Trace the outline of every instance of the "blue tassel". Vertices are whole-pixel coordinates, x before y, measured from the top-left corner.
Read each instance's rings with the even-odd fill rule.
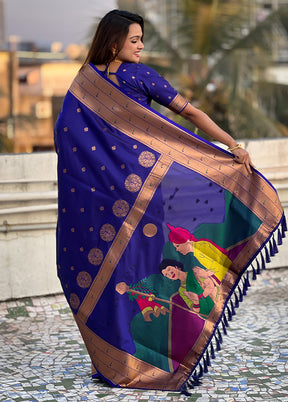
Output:
[[[278,227],[277,235],[277,239],[278,245],[282,245],[283,241],[282,240],[282,235],[280,230]]]
[[[199,364],[200,368],[200,370],[198,374],[196,373],[192,375],[191,376],[187,381],[188,382],[184,383],[180,389],[181,394],[183,394],[187,396],[191,396],[192,395],[189,391],[195,387],[201,385],[201,382],[199,378],[202,377],[203,373],[203,370],[201,364]]]
[[[203,356],[202,360],[203,358],[203,369],[204,373],[208,373],[208,367],[205,357]]]
[[[194,386],[199,385],[201,385],[201,382],[198,376],[194,376],[193,379],[193,384]]]
[[[247,282],[245,277],[243,285],[243,295],[246,296],[247,292]]]
[[[236,290],[234,294],[235,300],[235,308],[238,308],[239,306],[239,300],[236,292]]]
[[[226,336],[227,334],[227,332],[226,327],[224,323],[225,322],[222,322],[222,326],[223,332]]]
[[[182,387],[180,389],[181,394],[185,395],[186,396],[191,396],[191,394],[188,389],[187,385],[185,384],[186,385],[182,385]],[[191,388],[193,388],[192,386]]]
[[[215,353],[214,348],[212,343],[211,341],[210,348],[211,358],[214,359],[215,359]]]
[[[261,269],[264,270],[266,269],[265,261],[263,255],[261,251]]]
[[[238,288],[239,292],[239,301],[242,302],[243,300],[243,292],[239,284]]]
[[[265,255],[266,263],[272,262],[271,261],[268,250],[266,244],[264,248],[265,250]]]
[[[257,273],[254,266],[253,265],[252,263],[252,272],[253,274],[252,279],[255,280],[257,279]]]
[[[246,296],[247,294],[247,290],[246,281],[243,286],[243,296]]]
[[[249,279],[249,272],[247,269],[246,277],[245,282],[246,280],[247,291],[248,289],[251,285]]]
[[[217,329],[217,333],[220,345],[221,343],[222,345],[223,340],[221,332],[218,327]]]
[[[243,300],[243,293],[240,286],[238,286],[239,294],[239,302],[242,302]]]
[[[283,215],[282,224],[282,226],[285,233],[287,230],[287,224],[285,215]]]
[[[236,314],[235,311],[234,304],[232,300],[230,300],[231,310],[232,316]]]
[[[281,234],[282,238],[286,237],[286,236],[285,232],[287,231],[287,227],[286,218],[284,214],[282,219],[281,226]]]
[[[186,391],[190,392],[189,391],[189,390],[194,389],[195,384],[194,381],[194,376],[192,376],[188,379],[190,380],[187,380],[186,387]]]
[[[196,385],[195,383],[196,377],[195,379],[193,375],[187,382],[186,385],[186,389],[187,395],[186,393],[184,394],[188,396],[188,392],[192,389],[194,389],[195,385]],[[191,393],[189,394],[190,396],[191,394]]]
[[[218,338],[218,337],[215,336],[216,344],[216,350],[219,351],[221,350],[220,341]]]
[[[278,249],[275,239],[274,234],[273,237],[273,241],[272,239],[273,243],[273,248],[274,254],[277,254],[279,252]]]
[[[282,238],[285,238],[286,237],[285,230],[286,232],[285,227],[286,226],[284,226],[282,221],[281,230],[281,234]]]
[[[201,384],[201,380],[200,382],[198,375],[192,375],[187,382],[186,391],[189,386],[189,389],[194,389],[194,387]]]
[[[276,254],[274,252],[272,238],[269,242],[269,246],[270,256],[272,257]]]
[[[223,318],[223,323],[225,327],[229,327],[229,326],[226,315],[224,313]],[[225,334],[226,336],[226,333]]]
[[[260,274],[261,273],[260,266],[258,259],[256,259],[257,269],[257,274]]]
[[[228,314],[228,321],[231,321],[232,319],[232,314],[230,309],[228,305],[226,307]]]
[[[206,355],[206,359],[207,369],[210,365],[211,367],[211,363],[210,356],[208,350],[207,350]]]
[[[203,366],[201,364],[200,362],[199,367],[198,379],[202,377],[203,375]]]
[[[211,367],[211,363],[210,356],[208,350],[207,350],[206,355],[206,359],[207,369],[210,365]]]

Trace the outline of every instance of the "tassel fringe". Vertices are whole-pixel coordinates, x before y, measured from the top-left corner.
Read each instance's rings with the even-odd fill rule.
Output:
[[[279,251],[277,245],[282,245],[282,239],[286,237],[287,225],[284,213],[277,231],[277,242],[276,244],[274,233],[269,240],[260,251],[254,260],[256,264],[256,269],[252,262],[250,266],[242,276],[230,297],[226,302],[222,315],[206,348],[187,381],[182,386],[180,390],[183,394],[188,396],[192,394],[188,391],[193,389],[196,386],[201,384],[200,378],[202,378],[203,374],[208,372],[208,368],[211,364],[211,359],[215,359],[215,350],[213,344],[214,343],[217,352],[221,350],[221,345],[223,341],[222,334],[227,336],[227,329],[229,326],[229,322],[236,313],[235,310],[243,300],[243,296],[247,294],[247,290],[251,285],[249,279],[249,271],[252,275],[252,280],[256,280],[258,275],[264,270],[266,269],[266,263],[270,263],[272,257]],[[219,326],[220,324],[222,325],[222,333]],[[230,298],[234,294],[234,301]]]
[[[270,257],[267,246],[265,245],[264,249],[265,251],[265,259],[266,263],[272,262],[271,261]]]
[[[277,239],[278,245],[282,245],[283,241],[282,240],[282,236],[281,231],[278,227],[277,235]]]
[[[276,243],[274,235],[273,236],[273,240],[272,238],[273,243],[273,247],[274,255],[278,253],[279,251],[278,250],[277,243]]]

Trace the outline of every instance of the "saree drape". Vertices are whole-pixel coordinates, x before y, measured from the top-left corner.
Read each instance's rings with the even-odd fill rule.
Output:
[[[57,270],[63,289],[92,361],[92,373],[115,386],[148,389],[183,390],[196,384],[220,345],[223,333],[249,285],[248,266],[255,278],[275,253],[285,234],[286,226],[283,210],[276,192],[272,185],[256,170],[249,176],[243,165],[235,163],[231,154],[189,132],[153,110],[131,98],[88,64],[77,76],[67,94],[55,128],[55,147],[58,154],[58,172],[59,206],[57,232]],[[175,97],[174,108],[181,110],[182,97]]]

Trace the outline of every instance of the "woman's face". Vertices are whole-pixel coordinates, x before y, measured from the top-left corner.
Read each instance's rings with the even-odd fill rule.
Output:
[[[178,267],[172,266],[167,266],[166,268],[162,270],[162,275],[170,279],[175,280],[179,279],[179,273],[181,272]]]
[[[193,252],[193,243],[192,241],[188,241],[186,242],[181,244],[173,243],[174,246],[177,251],[184,255],[186,255],[191,252]]]
[[[122,48],[119,53],[118,52],[117,58],[123,62],[127,62],[138,63],[139,61],[140,55],[140,51],[143,50],[144,46],[141,39],[142,39],[142,35],[143,35],[141,26],[136,23],[134,23],[129,26],[129,31]]]

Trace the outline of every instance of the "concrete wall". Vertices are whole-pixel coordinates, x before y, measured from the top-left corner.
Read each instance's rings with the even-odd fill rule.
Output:
[[[56,273],[55,237],[57,214],[57,198],[56,155],[53,151],[45,153],[23,154],[0,155],[0,300],[57,293],[62,291]],[[249,151],[256,166],[275,186],[288,216],[288,139],[278,139],[274,140],[248,141],[244,144]],[[280,267],[287,266],[288,250],[288,242],[284,242],[279,255],[272,259],[271,267]]]
[[[0,300],[30,296],[58,293],[61,289],[56,273],[55,237],[57,214],[57,193],[56,156],[54,152],[46,153],[22,154],[0,155],[0,279]]]

